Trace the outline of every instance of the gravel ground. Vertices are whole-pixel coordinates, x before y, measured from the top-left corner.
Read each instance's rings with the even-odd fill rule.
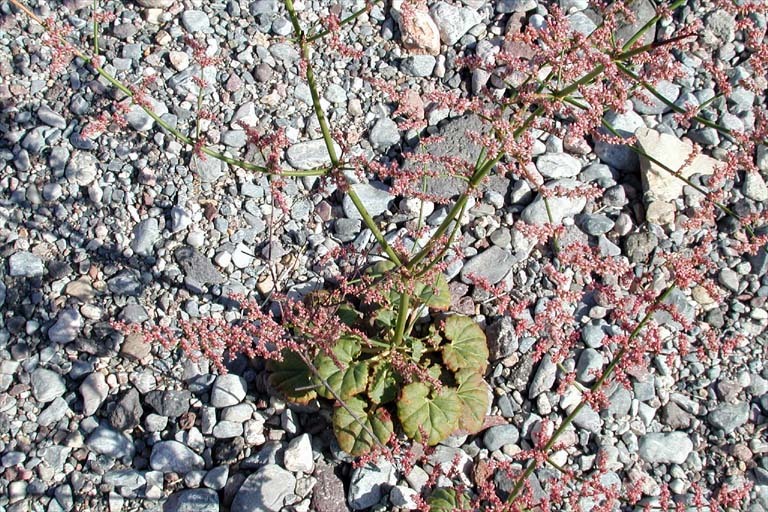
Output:
[[[211,315],[234,319],[223,299],[234,292],[263,299],[275,288],[300,296],[323,286],[326,275],[316,260],[344,243],[365,249],[373,238],[340,190],[319,191],[313,178],[287,180],[289,215],[273,215],[265,178],[211,159],[198,160],[138,109],[127,113],[129,127],[84,140],[79,132],[119,95],[75,61],[58,77],[49,76],[50,51],[41,45],[41,29],[0,3],[0,262],[0,510],[220,511],[410,509],[433,468],[457,459],[468,481],[481,460],[505,458],[531,446],[531,433],[544,418],[563,418],[579,397],[555,393],[563,372],[546,358],[535,366],[528,355],[535,339],[515,337],[510,320],[484,316],[483,295],[466,277],[472,272],[536,298],[547,286],[540,272],[548,257],[527,242],[514,224],[547,222],[543,201],[525,183],[494,176],[466,217],[463,231],[464,261],[450,268],[454,308],[487,325],[494,360],[488,375],[494,394],[492,414],[505,422],[476,436],[451,438],[406,476],[387,463],[354,469],[335,445],[324,411],[290,405],[266,392],[262,363],[236,358],[228,375],[113,330],[109,321],[172,323]],[[552,455],[558,463],[589,475],[600,449],[607,459],[603,485],[640,485],[650,504],[664,482],[677,497],[690,493],[693,482],[712,490],[723,484],[753,483],[746,511],[768,511],[768,443],[765,432],[768,409],[767,325],[768,257],[743,257],[723,244],[711,256],[727,300],[716,304],[701,290],[669,298],[684,312],[715,328],[747,336],[729,357],[702,362],[696,355],[657,357],[649,369],[632,374],[631,388],[611,387],[609,408],[599,413],[586,408],[567,435],[568,446]],[[127,0],[102,5],[118,17],[104,26],[101,44],[107,70],[130,84],[151,73],[158,78],[149,90],[164,121],[185,130],[193,123],[199,71],[185,36],[193,33],[226,57],[223,64],[201,71],[212,86],[203,101],[219,122],[202,126],[215,147],[259,161],[237,122],[285,127],[291,145],[286,158],[298,170],[324,163],[326,157],[295,47],[283,40],[292,27],[278,0],[222,1]],[[434,55],[408,52],[390,7],[377,6],[359,21],[349,42],[365,55],[341,68],[326,60],[317,65],[325,109],[354,152],[386,159],[406,159],[418,133],[397,131],[386,96],[362,79],[366,70],[401,88],[424,94],[440,83],[465,95],[502,85],[487,75],[457,71],[456,58],[495,51],[513,18],[542,23],[548,3],[542,0],[453,1],[428,1],[442,40]],[[561,198],[553,210],[568,230],[562,241],[583,241],[651,268],[658,252],[680,249],[679,231],[661,228],[697,206],[696,192],[663,174],[649,180],[671,200],[643,203],[649,179],[641,179],[637,157],[618,146],[565,147],[558,137],[542,135],[536,147],[536,170],[546,181],[565,186],[593,182],[606,189],[599,201]],[[707,158],[726,159],[731,145],[710,128],[680,128],[664,105],[636,101],[626,113],[608,116],[626,133],[647,127],[639,143],[651,155],[685,154],[684,135],[704,147]],[[585,345],[562,365],[586,384],[605,363],[601,340],[612,331],[603,306],[589,300],[575,305]],[[433,150],[475,161],[478,149],[464,139],[465,130],[477,128],[478,120],[420,104],[430,132],[445,137]],[[383,183],[357,184],[359,195],[389,233],[398,231],[418,214],[419,204],[392,196]],[[738,78],[752,73],[738,64],[745,48],[732,18],[715,13],[704,20],[712,51]],[[729,204],[742,215],[764,211],[767,199],[768,153],[762,146],[756,160],[763,174],[750,174],[729,185]],[[688,76],[662,88],[678,104],[707,101],[715,92],[698,55],[680,55]],[[764,107],[766,99],[737,86],[729,97],[712,103],[718,121],[736,130],[755,124],[754,107]],[[43,17],[54,16],[86,38],[90,30],[90,0],[31,3]],[[578,31],[594,27],[594,13],[580,0],[560,0]],[[307,20],[329,11],[326,0],[296,2]],[[430,192],[451,195],[456,183],[435,179]],[[718,223],[717,240],[726,240],[735,228],[727,217]],[[429,225],[439,224],[446,209],[427,204]],[[348,13],[358,2],[342,0],[332,6]],[[552,475],[543,468],[531,480],[534,487]],[[716,161],[702,158],[701,175]],[[659,26],[656,34],[674,33],[673,26]],[[634,8],[647,17],[647,0]],[[690,2],[686,16],[701,2]]]

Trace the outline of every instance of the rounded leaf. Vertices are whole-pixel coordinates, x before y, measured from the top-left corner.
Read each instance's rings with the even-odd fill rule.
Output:
[[[334,358],[326,354],[321,354],[317,356],[314,363],[320,378],[314,378],[319,386],[317,391],[320,396],[330,399],[336,399],[335,395],[344,400],[364,391],[367,386],[369,369],[367,362],[355,362],[354,360],[360,353],[360,342],[355,338],[346,336],[339,339],[333,349]],[[325,387],[323,380],[329,385],[331,389]]]
[[[445,324],[445,336],[450,342],[442,346],[443,359],[445,363],[451,370],[456,371],[463,369],[471,369],[481,373],[485,371],[488,363],[489,352],[485,335],[482,329],[470,318],[465,316],[454,315],[447,318]]]
[[[419,442],[425,442],[429,445],[435,445],[449,436],[457,428],[461,410],[461,403],[454,388],[443,387],[441,391],[436,393],[427,385],[416,381],[404,387],[397,405],[398,417],[406,434]],[[422,439],[424,434],[428,439]]]
[[[459,419],[459,428],[471,434],[475,433],[481,430],[483,426],[490,401],[489,390],[488,385],[480,374],[470,370],[463,370],[457,373],[456,377],[458,384],[457,395],[461,404],[461,415]]]
[[[352,398],[346,402],[347,408],[339,406],[335,410],[333,416],[333,426],[338,443],[342,450],[352,455],[357,456],[370,452],[378,443],[386,444],[389,440],[394,429],[389,413],[383,408],[372,409],[367,402],[359,398]],[[375,439],[370,435],[375,434]]]
[[[269,379],[270,384],[284,394],[288,400],[299,403],[307,403],[316,396],[316,385],[310,370],[298,355],[285,349],[282,353],[282,361],[269,360],[267,368],[271,373]]]
[[[437,275],[433,283],[425,284],[421,282],[417,282],[414,288],[414,293],[418,300],[427,306],[431,309],[444,311],[449,309],[451,305],[451,296],[449,287],[445,275],[441,273]]]
[[[458,494],[455,489],[447,488],[438,488],[428,497],[429,510],[432,512],[453,512],[467,510],[470,505],[470,499],[464,494]]]

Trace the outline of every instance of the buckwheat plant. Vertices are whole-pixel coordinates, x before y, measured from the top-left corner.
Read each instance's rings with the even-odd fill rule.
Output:
[[[404,439],[432,447],[453,435],[473,435],[504,420],[490,414],[495,376],[487,376],[490,354],[484,328],[491,318],[504,319],[515,338],[534,340],[529,352],[519,356],[556,370],[558,407],[564,411],[530,425],[521,450],[477,463],[470,474],[457,467],[436,466],[418,502],[421,510],[671,510],[741,510],[751,492],[747,482],[724,479],[692,484],[684,493],[673,495],[666,482],[656,482],[638,465],[621,482],[609,477],[622,466],[599,439],[579,439],[572,426],[605,412],[611,395],[656,368],[668,374],[692,356],[702,363],[727,360],[731,351],[750,342],[750,333],[712,328],[695,309],[681,307],[690,292],[714,304],[730,296],[716,280],[715,255],[759,258],[768,241],[766,208],[750,211],[734,200],[734,185],[765,168],[768,118],[758,107],[744,113],[739,128],[723,126],[717,112],[734,92],[764,98],[768,55],[765,33],[766,2],[715,0],[710,2],[656,1],[655,13],[637,20],[636,2],[592,0],[588,3],[600,18],[588,30],[574,31],[574,20],[555,3],[545,1],[547,16],[512,14],[497,47],[457,61],[473,78],[473,94],[459,94],[435,80],[426,91],[404,90],[364,66],[368,49],[350,43],[349,33],[375,22],[370,10],[385,8],[382,2],[359,2],[357,11],[334,6],[312,13],[290,0],[282,5],[294,31],[286,40],[298,54],[297,68],[312,97],[313,129],[320,136],[328,156],[315,167],[297,169],[286,165],[286,151],[296,137],[278,125],[238,123],[248,138],[246,157],[221,150],[207,137],[217,121],[211,79],[230,51],[192,33],[186,39],[198,72],[188,93],[197,116],[187,125],[172,126],[158,112],[151,94],[161,86],[152,73],[130,81],[117,78],[100,55],[99,30],[115,18],[93,7],[90,49],[66,25],[42,17],[18,0],[10,0],[20,14],[17,23],[42,26],[52,74],[73,65],[86,68],[112,89],[115,101],[81,126],[80,136],[97,140],[125,129],[125,113],[139,108],[186,150],[193,169],[208,159],[222,160],[230,170],[268,177],[272,224],[291,209],[290,183],[297,178],[316,178],[317,191],[344,194],[364,224],[370,237],[327,251],[314,264],[329,285],[300,297],[280,289],[282,275],[274,271],[264,300],[238,295],[239,319],[166,320],[163,325],[115,325],[122,332],[138,332],[170,349],[178,347],[189,357],[209,360],[223,373],[227,358],[242,354],[267,361],[270,387],[295,403],[331,406],[334,433],[341,449],[368,462],[383,454],[412,465],[414,456]],[[546,181],[534,164],[545,136],[559,138],[569,152],[587,157],[594,146],[602,152],[631,150],[663,177],[672,176],[697,195],[676,217],[663,202],[645,197],[657,222],[635,228],[637,233],[674,232],[681,250],[653,247],[633,261],[574,233],[562,220],[570,203],[599,210],[607,193],[594,182]],[[462,230],[472,228],[473,207],[488,198],[485,186],[493,176],[505,176],[529,189],[546,213],[547,223],[527,222],[513,209],[512,249],[536,262],[543,284],[535,292],[516,290],[513,278],[492,282],[480,275],[466,275],[474,287],[472,315],[462,315],[447,277],[463,257]],[[406,158],[378,159],[354,149],[358,135],[351,126],[335,126],[323,109],[321,64],[353,70],[388,104],[400,130],[420,143]],[[612,123],[634,100],[664,107],[664,120],[717,134],[722,140],[711,175],[698,175],[703,148],[693,144],[676,167],[645,149],[640,136]],[[466,133],[466,144],[479,148],[472,163],[434,149],[441,139],[426,132],[425,105],[429,111],[475,116],[479,129]],[[391,192],[416,207],[401,228],[368,211],[357,185],[375,179],[387,183]],[[575,310],[580,303],[597,305],[611,326],[599,347],[589,347],[601,363],[580,374],[569,362],[586,347],[581,334],[586,312]],[[714,58],[719,36],[700,22],[709,15],[732,19],[743,58],[737,73]],[[406,0],[392,6],[406,46],[414,52],[435,53],[411,39],[428,16],[425,2]],[[715,95],[705,100],[665,98],[662,89],[680,79],[713,89]],[[456,188],[448,198],[430,185],[446,179]],[[436,223],[425,221],[434,206],[445,210]],[[570,457],[590,461],[579,467],[565,463]],[[645,433],[645,425],[631,424],[634,433]],[[741,291],[752,297],[757,287]]]

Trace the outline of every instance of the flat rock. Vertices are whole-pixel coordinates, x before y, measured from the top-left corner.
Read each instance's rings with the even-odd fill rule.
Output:
[[[74,309],[66,309],[61,311],[57,317],[57,321],[50,327],[47,333],[49,340],[55,343],[65,344],[75,340],[80,332],[82,325],[82,318],[78,310]]]
[[[109,417],[110,424],[115,428],[122,431],[127,430],[132,430],[139,425],[143,414],[143,408],[141,405],[139,394],[135,388],[130,388],[116,404]]]
[[[305,433],[291,440],[284,453],[284,463],[285,469],[294,472],[302,472],[310,475],[314,470],[315,465],[310,435]]]
[[[190,489],[177,492],[169,496],[167,500],[163,505],[163,512],[219,512],[219,499],[218,495],[214,490],[208,489]]]
[[[682,167],[693,150],[693,144],[689,141],[683,141],[672,135],[662,133],[646,128],[640,128],[635,133],[639,147],[649,155],[683,177],[688,178],[695,174],[710,175],[714,173],[718,161],[712,158],[702,154],[697,155],[687,167]],[[640,157],[640,166],[643,188],[647,195],[648,206],[647,221],[659,224],[663,224],[674,221],[674,217],[670,218],[666,215],[651,215],[652,211],[667,211],[659,208],[652,208],[652,203],[671,203],[676,199],[682,197],[685,183],[659,165],[644,157]]]
[[[86,416],[93,416],[107,397],[109,392],[109,387],[106,382],[105,375],[99,372],[94,372],[84,379],[79,388],[80,393],[83,399],[83,414]]]
[[[390,194],[387,186],[378,182],[372,182],[368,184],[361,183],[352,185],[352,188],[357,194],[370,215],[374,217],[383,213],[388,209],[390,203],[394,200],[394,196]],[[361,219],[361,217],[348,193],[343,200],[343,209],[346,217],[353,219]]]
[[[317,479],[317,483],[313,489],[311,500],[311,505],[316,512],[342,512],[347,510],[344,483],[336,474],[333,467],[323,463],[319,463],[318,468],[314,475]]]
[[[36,400],[41,403],[47,403],[52,401],[56,398],[62,396],[66,391],[66,385],[62,376],[51,370],[44,368],[37,368],[32,373],[30,379],[30,384],[32,389],[32,393]]]
[[[552,217],[551,222],[555,224],[560,224],[565,217],[573,217],[582,211],[586,205],[586,199],[583,197],[569,197],[556,196],[548,198],[548,201]],[[547,212],[547,206],[542,196],[538,193],[536,197],[528,206],[526,206],[521,214],[521,219],[528,224],[537,225],[542,225],[550,222],[549,216]],[[583,184],[573,179],[565,178],[550,183],[546,186],[559,187],[568,190],[572,190],[583,186]]]
[[[642,459],[649,463],[676,464],[683,464],[693,449],[693,443],[685,432],[671,432],[669,433],[649,433],[641,437],[639,441],[639,454]]]
[[[536,168],[543,176],[556,179],[573,177],[578,175],[581,170],[581,162],[576,158],[566,153],[547,153],[536,158]]]
[[[280,512],[286,503],[286,499],[295,493],[296,479],[292,473],[274,464],[269,464],[262,467],[256,472],[248,477],[237,492],[231,506],[231,512]]]
[[[210,260],[201,254],[195,248],[188,246],[178,247],[174,252],[174,256],[187,277],[201,284],[223,284],[226,280],[216,268]]]
[[[15,253],[8,258],[9,274],[13,277],[35,277],[42,276],[45,269],[42,261],[40,257],[29,252],[24,251],[20,251]]]
[[[491,246],[468,261],[463,267],[461,271],[462,280],[467,283],[471,282],[470,276],[473,275],[487,280],[492,284],[497,284],[506,276],[517,259],[508,251],[497,246]]]
[[[189,448],[183,444],[174,440],[157,442],[153,447],[150,458],[150,464],[153,470],[164,472],[172,472],[181,474],[185,474],[191,471],[203,469],[205,463],[203,459]]]
[[[75,152],[67,164],[65,174],[66,178],[71,182],[73,182],[80,186],[89,186],[95,179],[98,172],[98,163],[95,157],[89,153],[81,152]]]
[[[396,473],[392,464],[383,460],[373,463],[354,469],[351,475],[351,481],[348,493],[348,503],[352,510],[362,510],[373,506],[380,502],[386,489],[396,483]]]
[[[233,406],[240,403],[245,397],[247,385],[244,379],[234,374],[227,374],[225,375],[219,375],[216,379],[211,390],[211,405],[217,408],[221,408]]]
[[[287,162],[296,169],[303,170],[307,170],[327,166],[332,163],[325,144],[324,139],[316,139],[314,140],[297,143],[288,148],[286,155]],[[341,153],[341,148],[334,142],[335,149],[338,157]]]

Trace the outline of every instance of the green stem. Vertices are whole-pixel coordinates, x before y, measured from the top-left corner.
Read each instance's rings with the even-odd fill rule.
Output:
[[[400,299],[398,309],[398,314],[396,323],[394,337],[393,335],[392,345],[396,347],[399,346],[402,340],[406,325],[410,306],[410,293],[406,291],[400,294]]]
[[[98,9],[98,0],[93,0],[93,11],[92,15],[93,19],[93,50],[94,56],[99,56],[99,26],[98,22],[96,18],[96,14]]]

